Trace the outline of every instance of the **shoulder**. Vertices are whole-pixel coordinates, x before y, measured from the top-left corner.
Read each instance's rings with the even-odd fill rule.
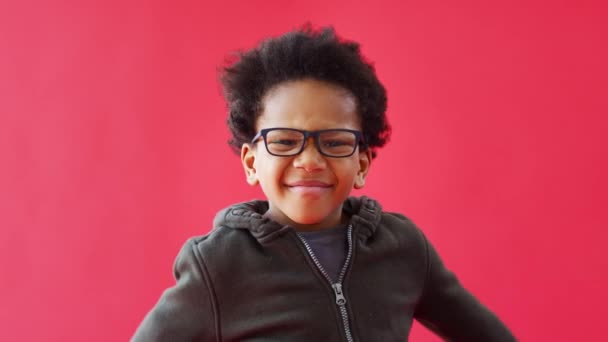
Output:
[[[397,242],[406,241],[420,245],[424,245],[427,242],[421,230],[406,216],[397,212],[385,211],[377,200],[366,196],[360,197],[350,197],[345,204],[345,210],[352,215],[351,221],[358,229],[359,235],[365,240],[370,239],[374,240],[386,238]]]
[[[377,219],[373,224],[365,225],[361,224],[357,225],[357,235],[362,244],[366,245],[375,251],[381,253],[387,253],[399,255],[401,260],[418,261],[424,263],[426,262],[428,253],[428,244],[423,232],[411,219],[401,213],[379,210]]]
[[[421,229],[409,218],[401,213],[393,212],[382,212],[380,223],[378,227],[379,232],[386,231],[390,232],[395,235],[396,238],[406,239],[421,244],[426,244],[426,239]]]
[[[238,248],[255,245],[256,241],[249,231],[244,229],[237,229],[220,226],[214,228],[209,232],[207,234],[189,237],[184,244],[180,253],[191,253],[193,252],[202,256],[205,255],[220,255],[229,250],[233,251]]]

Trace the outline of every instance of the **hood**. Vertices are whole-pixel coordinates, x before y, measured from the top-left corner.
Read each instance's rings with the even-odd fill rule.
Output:
[[[239,203],[226,208],[220,211],[216,216],[213,223],[213,230],[223,227],[235,229],[244,229],[249,230],[254,237],[262,244],[267,243],[293,229],[293,227],[286,225],[282,225],[262,215],[268,210],[268,202],[263,200],[255,200],[247,202]],[[343,212],[351,217],[350,222],[355,229],[356,233],[362,237],[366,238],[372,235],[380,221],[382,212],[380,204],[376,201],[368,197],[350,197],[343,203]]]

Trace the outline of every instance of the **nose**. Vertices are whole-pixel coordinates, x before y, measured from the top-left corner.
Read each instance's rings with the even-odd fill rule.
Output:
[[[324,157],[318,150],[313,137],[309,137],[302,152],[294,157],[293,163],[294,167],[303,169],[308,172],[318,171],[326,168],[326,161]]]

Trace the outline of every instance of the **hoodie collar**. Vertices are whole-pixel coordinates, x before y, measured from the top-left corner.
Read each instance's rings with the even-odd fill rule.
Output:
[[[268,210],[268,202],[261,200],[254,200],[233,205],[222,210],[216,215],[213,224],[214,229],[224,227],[249,230],[254,237],[262,244],[269,242],[293,229],[293,227],[286,225],[282,225],[262,215]],[[375,233],[376,226],[380,223],[381,215],[381,207],[378,202],[368,197],[362,197],[350,197],[343,203],[343,210],[347,215],[351,216],[351,223],[358,235],[366,239]]]

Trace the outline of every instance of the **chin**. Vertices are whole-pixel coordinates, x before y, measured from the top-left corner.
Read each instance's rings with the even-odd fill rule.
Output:
[[[331,217],[331,213],[324,210],[320,210],[311,208],[307,209],[314,214],[310,215],[302,215],[302,213],[295,213],[289,216],[292,221],[300,225],[317,225],[327,221]]]
[[[295,216],[291,219],[296,223],[302,225],[311,225],[318,224],[323,221],[323,218],[319,217],[311,217],[309,216],[305,217]]]

